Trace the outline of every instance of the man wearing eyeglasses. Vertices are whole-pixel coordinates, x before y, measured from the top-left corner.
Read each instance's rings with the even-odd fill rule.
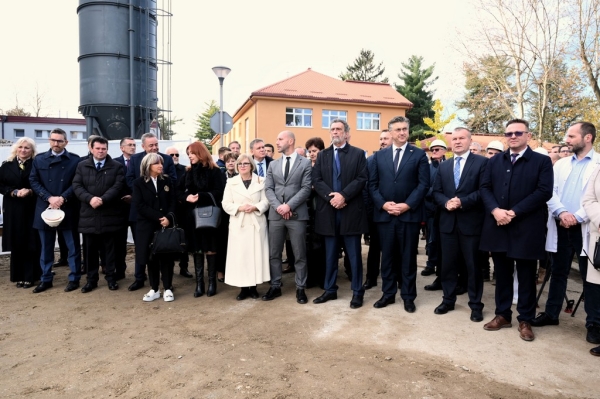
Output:
[[[559,150],[559,154],[561,158],[563,158],[571,156],[572,152],[569,146],[567,145],[562,145]]]
[[[163,157],[163,167],[164,173],[170,177],[175,187],[177,179],[177,174],[172,157],[159,152],[159,146],[158,139],[154,133],[144,133],[141,138],[141,146],[144,151],[131,156],[128,168],[126,174],[126,184],[132,189],[134,180],[140,177],[140,171],[141,161],[147,153],[157,153]],[[144,282],[147,278],[145,271],[146,265],[135,263],[135,281],[128,288],[129,291],[134,291],[144,287]],[[135,231],[135,226],[137,219],[137,211],[134,206],[130,208],[129,220],[132,226],[132,231]],[[134,234],[134,242],[136,238]]]
[[[528,121],[520,119],[513,119],[506,124],[505,133],[509,150],[491,158],[483,176],[480,192],[486,215],[483,221],[480,249],[491,252],[496,266],[495,317],[492,321],[484,325],[484,330],[493,331],[512,327],[513,273],[516,265],[519,284],[519,291],[517,307],[520,338],[526,341],[531,341],[535,338],[530,323],[535,318],[536,300],[536,272],[537,260],[545,258],[545,234],[548,213],[546,203],[552,196],[553,176],[552,165],[549,157],[532,151],[527,144],[531,137]]]
[[[49,139],[50,145],[50,150],[35,157],[30,176],[31,187],[37,196],[36,208],[33,227],[39,231],[42,247],[40,263],[42,271],[41,282],[32,292],[36,293],[43,292],[53,286],[52,264],[54,263],[54,252],[56,233],[61,234],[64,238],[68,251],[68,261],[70,272],[68,277],[69,282],[65,290],[67,292],[75,290],[79,287],[81,271],[81,252],[79,240],[74,239],[73,230],[77,228],[78,201],[74,197],[72,183],[80,157],[65,150],[68,143],[66,132],[59,128],[51,130]],[[47,208],[60,209],[65,212],[65,217],[58,227],[50,227],[42,220],[41,215]]]
[[[588,264],[588,257],[582,252],[582,248],[587,250],[590,225],[590,219],[582,205],[581,201],[593,171],[600,163],[600,154],[594,151],[593,145],[596,135],[596,127],[590,122],[577,122],[568,128],[565,139],[574,156],[559,159],[554,166],[554,190],[552,198],[548,203],[548,208],[554,223],[549,223],[546,244],[548,251],[554,252],[548,296],[544,312],[540,313],[532,322],[533,326],[539,327],[559,324],[559,317],[562,307],[567,287],[567,282],[573,255],[577,255],[579,267],[587,296],[589,287],[585,284]],[[588,308],[588,302],[586,297],[587,326],[592,325],[600,320],[600,315],[597,309]]]

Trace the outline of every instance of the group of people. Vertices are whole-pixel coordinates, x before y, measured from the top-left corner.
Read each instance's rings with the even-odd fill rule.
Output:
[[[398,290],[406,312],[416,312],[417,247],[422,223],[427,222],[429,259],[424,274],[435,272],[443,292],[442,302],[435,310],[436,315],[454,311],[459,284],[465,284],[473,323],[483,321],[483,273],[491,253],[496,280],[495,317],[483,327],[491,332],[512,326],[513,274],[518,277],[517,319],[522,340],[534,340],[533,327],[557,325],[573,254],[577,254],[584,283],[587,341],[600,344],[600,273],[585,254],[593,252],[600,225],[600,155],[593,150],[596,131],[593,125],[583,121],[571,125],[564,139],[573,156],[560,159],[553,168],[550,157],[535,152],[527,145],[531,137],[527,120],[509,120],[505,129],[508,151],[499,143],[490,143],[484,156],[478,154],[467,127],[452,131],[452,157],[444,158],[448,145],[439,139],[431,143],[431,163],[425,151],[409,143],[409,120],[401,115],[392,119],[380,137],[380,150],[366,159],[363,150],[350,145],[350,127],[344,119],[331,120],[329,148],[318,136],[309,140],[300,152],[293,133],[286,129],[276,136],[277,160],[267,155],[267,145],[259,138],[249,143],[250,154],[241,154],[237,141],[221,151],[217,163],[202,142],[191,143],[186,150],[191,166],[178,165],[179,151],[170,147],[165,155],[158,151],[158,140],[152,133],[142,135],[142,152],[135,154],[135,140],[126,137],[120,144],[123,155],[113,160],[107,153],[109,143],[100,136],[89,140],[90,155],[83,158],[66,151],[67,139],[65,132],[57,128],[50,133],[51,150],[36,156],[34,140],[23,138],[14,144],[12,154],[0,169],[0,191],[5,197],[5,231],[3,249],[11,252],[11,279],[20,287],[31,287],[39,279],[35,294],[52,287],[55,234],[64,237],[70,274],[66,291],[77,290],[83,269],[88,279],[81,292],[97,289],[101,262],[109,290],[114,290],[125,275],[126,231],[131,226],[135,244],[135,281],[127,288],[132,291],[145,287],[146,271],[151,287],[142,300],[152,301],[162,297],[166,302],[174,299],[172,284],[175,262],[179,260],[180,274],[189,278],[188,253],[192,254],[196,282],[194,297],[216,295],[218,281],[241,288],[237,299],[260,298],[256,285],[271,282],[261,300],[270,301],[282,295],[282,253],[287,241],[287,256],[294,259],[296,301],[307,304],[306,287],[320,285],[324,292],[311,302],[319,304],[338,299],[338,261],[342,253],[352,292],[351,309],[363,307],[364,290],[374,288],[381,270],[382,296],[372,306],[382,308],[395,303]],[[150,247],[155,231],[180,224],[188,238],[185,255],[151,255]],[[535,316],[537,260],[545,259],[548,252],[552,254],[550,286],[545,312]],[[195,228],[194,208],[213,205],[221,207],[224,216],[219,228]],[[44,223],[43,212],[48,208],[64,210],[64,218],[57,228]],[[361,236],[370,233],[366,280],[363,284]],[[79,233],[83,235],[83,263],[81,256]],[[208,285],[205,289],[204,264],[207,268]],[[590,352],[599,356],[600,346]]]

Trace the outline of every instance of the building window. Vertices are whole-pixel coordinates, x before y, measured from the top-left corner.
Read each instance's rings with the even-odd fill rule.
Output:
[[[86,132],[78,131],[71,131],[70,134],[70,139],[73,140],[84,140],[84,133]]]
[[[35,130],[35,138],[49,138],[50,136],[50,130]]]
[[[340,119],[346,121],[347,121],[347,112],[345,111],[329,110],[323,110],[322,125],[323,128],[329,128],[331,124],[331,121],[335,119]]]
[[[357,112],[357,130],[374,130],[378,131],[380,128],[380,113]]]
[[[312,127],[312,109],[292,108],[286,108],[286,126],[307,127]]]
[[[24,129],[14,129],[14,137],[16,138],[20,138],[25,137],[25,133]]]

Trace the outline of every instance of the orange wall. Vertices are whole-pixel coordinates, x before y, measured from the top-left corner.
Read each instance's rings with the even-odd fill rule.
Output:
[[[256,103],[249,106],[246,111],[234,117],[234,126],[230,132],[223,137],[225,145],[234,140],[241,142],[242,152],[248,152],[248,142],[257,137],[264,139],[266,143],[275,144],[278,133],[284,130],[290,130],[295,133],[297,146],[304,147],[305,142],[312,137],[318,136],[322,138],[327,146],[330,140],[328,128],[322,128],[322,110],[335,110],[346,111],[351,134],[351,144],[368,151],[369,155],[379,148],[379,141],[380,130],[387,128],[387,122],[394,117],[400,115],[405,116],[405,108],[377,105],[307,101],[290,99],[275,99],[255,97]],[[295,108],[307,108],[312,109],[312,127],[285,126],[286,111],[288,107]],[[376,131],[356,130],[357,112],[373,112],[380,113],[380,129]],[[246,140],[246,133],[245,122],[248,118],[248,140]]]

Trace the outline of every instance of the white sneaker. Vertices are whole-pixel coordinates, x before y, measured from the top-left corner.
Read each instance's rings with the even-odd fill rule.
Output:
[[[159,290],[155,292],[152,288],[148,293],[144,295],[143,300],[143,301],[148,302],[150,302],[160,298],[160,290]]]
[[[174,301],[174,297],[172,291],[167,289],[167,291],[166,289],[163,295],[163,298],[165,302],[169,302]]]

